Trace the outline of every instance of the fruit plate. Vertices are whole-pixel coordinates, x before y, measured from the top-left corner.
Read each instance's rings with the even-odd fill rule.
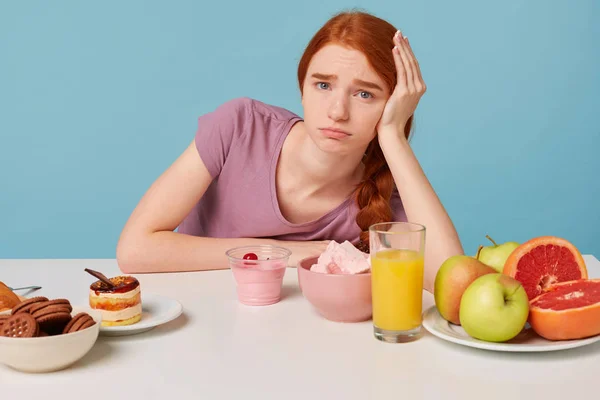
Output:
[[[527,324],[524,330],[514,338],[506,342],[501,343],[489,342],[484,341],[473,338],[467,334],[461,326],[452,324],[445,320],[439,313],[436,307],[432,306],[424,312],[423,321],[423,327],[436,337],[455,343],[470,347],[494,351],[515,352],[543,352],[569,349],[584,346],[595,342],[600,341],[600,335],[588,338],[577,340],[554,341],[546,340],[535,333]]]
[[[140,321],[132,325],[120,326],[104,326],[100,327],[100,335],[105,336],[121,336],[137,334],[148,331],[157,326],[164,324],[173,320],[180,316],[183,311],[182,305],[176,300],[158,295],[149,293],[142,293],[142,317]]]

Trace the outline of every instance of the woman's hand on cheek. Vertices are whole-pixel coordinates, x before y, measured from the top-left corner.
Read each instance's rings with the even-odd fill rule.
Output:
[[[408,120],[414,113],[420,99],[426,90],[426,86],[423,80],[419,66],[406,37],[404,39],[398,30],[393,40],[396,46],[392,50],[397,72],[397,84],[386,104],[381,117],[377,125],[377,130],[380,140],[382,135],[398,135],[404,137],[404,128]]]

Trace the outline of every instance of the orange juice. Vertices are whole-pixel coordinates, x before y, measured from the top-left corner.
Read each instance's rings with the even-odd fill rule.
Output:
[[[373,310],[373,324],[380,329],[394,331],[406,331],[418,328],[422,321],[422,299],[424,264],[423,253],[411,250],[386,249],[371,255],[372,304]]]

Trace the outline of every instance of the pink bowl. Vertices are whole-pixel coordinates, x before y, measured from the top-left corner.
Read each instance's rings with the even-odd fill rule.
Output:
[[[304,296],[315,308],[320,315],[329,320],[339,322],[359,322],[369,320],[372,315],[371,284],[371,273],[348,275],[327,274],[310,271],[311,266],[317,262],[318,257],[312,257],[301,260],[297,269],[300,288]]]

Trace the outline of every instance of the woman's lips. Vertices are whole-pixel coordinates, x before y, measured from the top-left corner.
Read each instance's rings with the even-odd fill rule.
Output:
[[[331,138],[337,139],[341,139],[349,137],[351,135],[343,131],[335,129],[325,128],[320,128],[324,135]]]

